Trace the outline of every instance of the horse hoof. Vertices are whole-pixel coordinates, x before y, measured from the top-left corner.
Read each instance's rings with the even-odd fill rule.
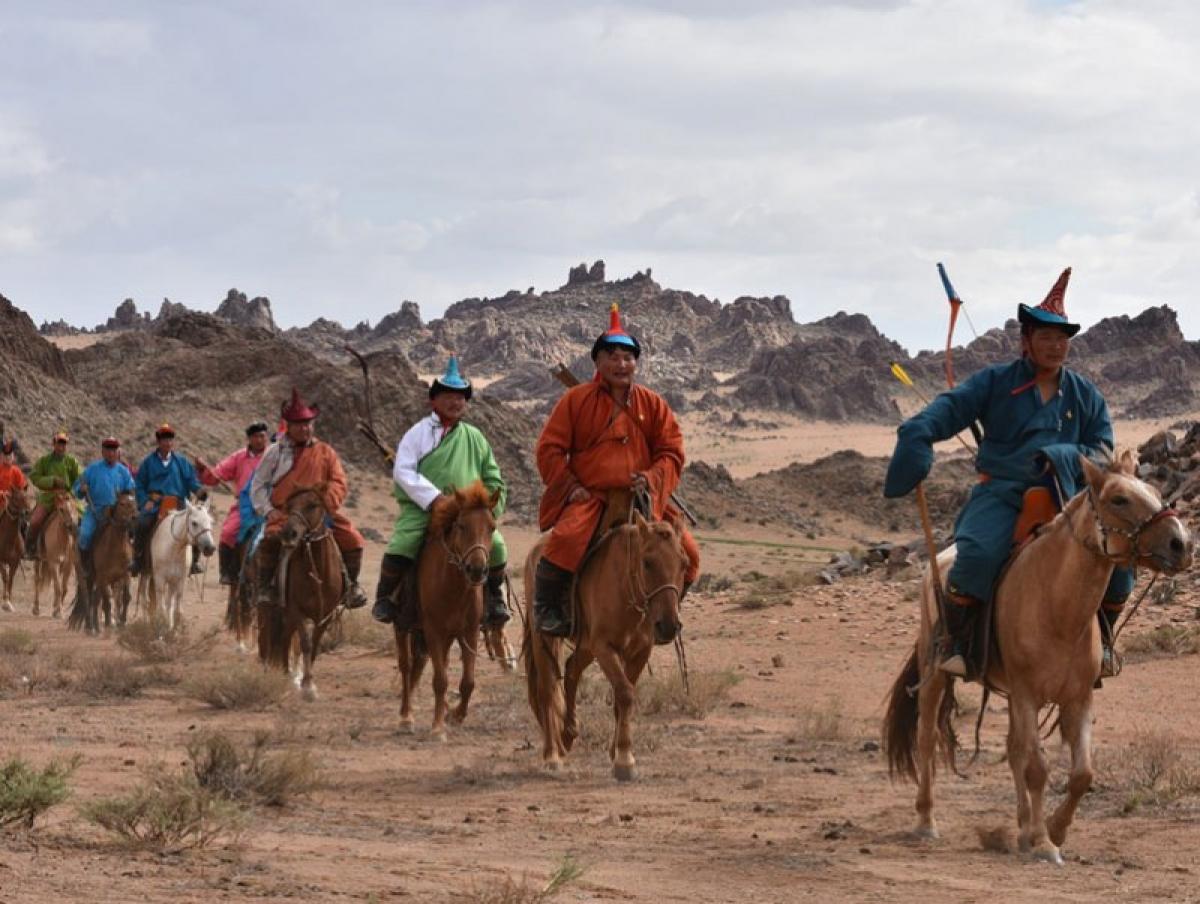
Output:
[[[932,826],[918,826],[911,833],[913,839],[919,841],[931,841],[938,840],[940,836],[936,828]]]
[[[634,765],[613,764],[613,774],[617,781],[622,782],[628,782],[636,779],[636,771]]]
[[[554,760],[547,760],[542,764],[546,772],[558,774],[562,772],[564,768],[563,761],[556,759]]]
[[[15,608],[10,600],[5,600],[0,606],[3,611],[11,613],[15,612]],[[36,609],[33,614],[37,614]]]
[[[310,685],[301,687],[301,697],[307,702],[316,702],[318,695],[314,685]]]
[[[431,731],[431,740],[444,744],[448,742],[448,736],[446,731],[444,729],[440,730]]]
[[[406,734],[413,734],[415,730],[414,721],[411,717],[406,719],[401,718],[398,725],[399,732]]]
[[[1039,847],[1032,852],[1032,856],[1035,861],[1048,863],[1060,866],[1064,864],[1060,851],[1052,845],[1048,845],[1045,847]]]

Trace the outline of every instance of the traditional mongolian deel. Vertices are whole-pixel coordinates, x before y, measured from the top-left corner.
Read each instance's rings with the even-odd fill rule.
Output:
[[[415,560],[424,537],[429,517],[428,508],[442,492],[450,488],[464,488],[479,479],[489,491],[500,490],[500,497],[493,514],[498,518],[505,508],[507,489],[489,442],[477,428],[462,421],[447,433],[437,415],[431,413],[408,430],[398,446],[393,474],[395,482],[393,493],[401,509],[386,552]],[[498,530],[493,533],[489,566],[494,567],[507,563],[507,551],[502,534]]]
[[[949,576],[951,586],[979,600],[990,600],[998,573],[1009,554],[1013,528],[1020,511],[1025,490],[1045,480],[1047,463],[1052,466],[1067,499],[1083,486],[1079,454],[1093,456],[1113,446],[1113,430],[1107,405],[1092,382],[1063,367],[1059,391],[1044,404],[1035,382],[1034,368],[1025,358],[1012,363],[987,367],[933,400],[932,404],[900,426],[897,446],[888,470],[883,494],[893,499],[910,493],[928,474],[933,464],[933,443],[951,438],[975,420],[982,422],[984,436],[976,463],[981,476],[955,526],[957,557]],[[1105,600],[1121,600],[1128,596],[1133,584],[1132,570],[1116,569]]]
[[[243,447],[225,458],[212,468],[202,467],[199,471],[200,480],[207,485],[216,485],[220,480],[231,484],[237,494],[248,484],[266,452],[256,454],[248,447]],[[235,498],[235,502],[223,523],[220,536],[220,544],[227,547],[237,547],[241,523],[240,508]]]
[[[78,461],[71,455],[65,453],[60,455],[49,453],[38,460],[30,472],[29,479],[39,491],[37,503],[47,510],[53,506],[55,488],[69,490],[78,478],[81,472]]]
[[[188,498],[200,488],[201,484],[193,466],[186,458],[174,451],[164,458],[156,450],[148,454],[139,465],[135,481],[139,511],[145,511],[147,503],[153,503],[151,511],[157,511],[164,497],[174,497],[177,507],[181,508]]]
[[[273,536],[280,531],[287,518],[283,510],[289,496],[296,490],[325,483],[323,502],[329,513],[332,534],[339,548],[343,551],[363,549],[366,541],[345,515],[339,510],[349,492],[345,472],[335,450],[327,443],[317,440],[306,446],[295,445],[285,437],[267,450],[250,483],[250,494],[256,513],[267,518],[266,535]]]
[[[136,491],[135,483],[128,470],[122,463],[116,462],[110,464],[101,459],[90,463],[72,487],[74,495],[89,502],[80,525],[78,545],[81,550],[89,549],[94,535],[102,522],[104,510],[115,504],[120,493]]]

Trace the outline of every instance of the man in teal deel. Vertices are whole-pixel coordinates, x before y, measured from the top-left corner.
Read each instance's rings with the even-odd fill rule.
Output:
[[[885,482],[884,495],[891,498],[907,495],[927,476],[933,464],[933,443],[951,438],[977,420],[984,429],[976,464],[980,476],[955,524],[956,559],[948,575],[946,628],[954,643],[940,668],[954,676],[967,677],[965,650],[981,602],[990,601],[999,572],[1010,554],[1013,533],[1026,490],[1056,476],[1063,495],[1060,506],[1083,486],[1078,455],[1101,456],[1113,449],[1113,428],[1105,400],[1092,382],[1064,366],[1072,338],[1081,328],[1067,320],[1063,302],[1071,268],[1066,269],[1040,306],[1018,305],[1023,357],[1011,363],[989,366],[938,397],[922,411],[902,424]],[[1100,614],[1105,645],[1101,676],[1112,675],[1111,629],[1134,585],[1133,568],[1116,568],[1106,592]]]

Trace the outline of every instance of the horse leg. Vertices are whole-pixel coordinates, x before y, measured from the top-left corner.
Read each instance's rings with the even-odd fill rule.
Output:
[[[416,681],[413,672],[413,659],[411,647],[411,633],[398,630],[394,630],[396,644],[398,668],[401,679],[401,702],[399,716],[399,727],[402,732],[412,733],[414,726],[414,720],[412,712],[412,696]]]
[[[475,681],[475,670],[477,658],[477,648],[466,640],[472,635],[468,634],[457,638],[461,654],[461,663],[462,671],[459,688],[460,698],[458,705],[450,716],[452,722],[457,725],[464,722],[467,714],[469,701],[474,689]],[[474,631],[474,638],[478,638],[480,632]]]
[[[594,660],[591,650],[581,645],[568,658],[564,671],[564,685],[565,707],[563,730],[563,745],[568,752],[579,735],[577,709],[577,694],[579,682],[586,669]]]
[[[15,611],[12,601],[12,586],[16,565],[10,566],[7,563],[0,566],[0,573],[2,573],[4,589],[2,605],[0,603],[0,609],[6,612],[13,612]]]
[[[635,700],[634,687],[628,680],[622,659],[616,651],[608,647],[603,647],[595,653],[597,661],[609,681],[613,691],[615,724],[612,744],[610,748],[614,777],[619,781],[628,781],[635,778],[635,763],[631,748],[631,735],[630,716]]]
[[[933,812],[937,757],[938,721],[943,699],[948,690],[948,680],[945,673],[935,667],[918,692],[917,759],[918,790],[916,804],[918,823],[913,832],[918,839],[932,840],[938,838],[938,832]]]
[[[448,662],[449,640],[432,632],[426,631],[426,641],[433,670],[434,714],[431,734],[434,739],[442,741],[447,740],[446,725],[448,678]]]
[[[40,595],[44,580],[43,562],[41,558],[37,558],[34,562],[33,570],[34,574],[34,600],[32,610],[32,615],[36,616],[40,615]]]
[[[1037,709],[1029,697],[1015,688],[1010,692],[1008,754],[1017,794],[1019,838],[1019,849],[1040,859],[1061,863],[1057,849],[1048,838],[1043,808],[1043,796],[1048,770],[1038,733]]]
[[[66,593],[70,562],[69,558],[61,560],[56,569],[52,569],[54,601],[52,614],[52,618],[61,618],[63,600]]]
[[[1091,787],[1093,776],[1091,760],[1092,695],[1089,691],[1085,699],[1061,706],[1060,721],[1062,739],[1070,746],[1072,763],[1067,795],[1046,823],[1051,843],[1062,847],[1080,799]]]
[[[304,620],[298,627],[297,632],[299,639],[302,661],[302,668],[300,686],[301,694],[304,700],[311,702],[317,700],[317,691],[312,675],[312,665],[316,650],[314,632],[310,622]]]

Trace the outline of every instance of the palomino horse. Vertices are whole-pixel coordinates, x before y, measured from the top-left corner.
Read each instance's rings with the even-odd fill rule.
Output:
[[[32,615],[40,615],[40,595],[45,585],[52,582],[54,598],[52,615],[56,618],[61,615],[63,602],[68,588],[68,582],[75,560],[76,516],[78,508],[67,490],[59,489],[54,491],[52,510],[45,517],[40,535],[35,575],[35,594]]]
[[[680,632],[679,608],[687,561],[678,530],[667,522],[648,522],[636,512],[631,521],[609,528],[594,544],[575,581],[575,648],[560,671],[562,640],[536,632],[532,615],[526,620],[523,649],[528,696],[543,735],[543,766],[557,772],[578,734],[576,695],[582,673],[595,659],[613,688],[615,726],[609,750],[614,776],[622,782],[635,778],[635,761],[632,751],[631,711],[635,702],[635,687],[656,643],[670,643]],[[544,544],[540,541],[529,553],[525,566],[526,597],[532,595],[536,565]],[[616,507],[610,493],[610,511]]]
[[[288,671],[293,640],[298,634],[302,658],[300,686],[303,699],[312,702],[318,697],[311,666],[318,653],[322,636],[342,604],[347,587],[341,555],[327,523],[328,511],[324,502],[325,485],[319,485],[297,489],[288,497],[284,507],[288,517],[279,534],[283,549],[276,578],[277,602],[260,606],[258,614],[258,643],[260,661]],[[261,574],[258,580],[268,580],[270,576]]]
[[[465,719],[474,685],[474,674],[483,608],[483,586],[488,576],[488,561],[496,522],[492,512],[499,498],[499,490],[491,494],[478,480],[465,489],[457,490],[435,506],[429,521],[424,542],[416,564],[417,589],[422,633],[433,671],[434,713],[431,735],[440,740],[446,740],[448,662],[451,645],[457,640],[462,660],[459,703],[449,718],[457,725]],[[412,731],[411,697],[424,668],[426,653],[414,649],[412,633],[396,630],[399,669],[402,679],[400,728]]]
[[[20,528],[20,521],[29,508],[28,498],[23,490],[13,488],[0,493],[0,575],[3,585],[3,595],[0,601],[0,610],[13,613],[12,588],[16,572],[20,565],[24,552],[24,543]]]
[[[987,685],[1008,696],[1008,758],[1016,788],[1020,849],[1044,860],[1061,863],[1060,851],[1079,801],[1092,784],[1091,743],[1093,685],[1100,672],[1101,646],[1097,612],[1114,567],[1137,564],[1172,575],[1191,566],[1193,541],[1176,513],[1164,507],[1156,490],[1136,478],[1136,457],[1126,450],[1104,469],[1081,457],[1086,486],[1014,560],[996,590],[994,624],[998,653],[987,663]],[[951,720],[954,707],[953,679],[937,668],[934,627],[938,616],[932,578],[925,574],[920,631],[914,650],[892,688],[884,724],[884,739],[891,773],[918,780],[916,835],[925,838],[938,837],[932,811],[936,748],[940,742],[945,758],[953,768],[956,743]],[[1071,771],[1065,798],[1047,820],[1042,799],[1049,771],[1039,732],[1039,710],[1049,705],[1057,705],[1062,739],[1071,749]],[[946,574],[956,555],[953,545],[937,557],[942,574]]]
[[[216,550],[213,534],[213,520],[206,504],[186,501],[184,508],[172,511],[159,520],[149,541],[149,576],[145,569],[139,577],[138,588],[139,607],[149,595],[148,615],[152,624],[156,622],[159,601],[164,604],[168,630],[173,630],[180,617],[181,602],[188,572],[188,548],[197,544],[204,556],[211,556]]]
[[[126,623],[131,593],[129,569],[132,559],[132,547],[130,533],[137,511],[134,492],[128,491],[119,494],[115,503],[101,513],[101,522],[94,535],[91,547],[92,577],[85,581],[83,569],[79,570],[75,598],[67,623],[69,629],[83,629],[91,635],[99,635],[99,612],[102,605],[106,630],[112,627],[113,593],[117,593],[116,625],[123,627]]]

